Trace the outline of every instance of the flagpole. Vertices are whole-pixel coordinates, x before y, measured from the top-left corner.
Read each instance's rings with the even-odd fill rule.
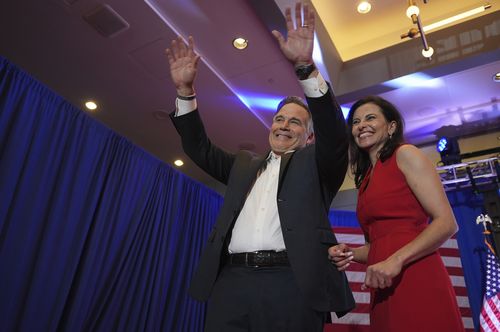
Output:
[[[488,242],[487,238],[492,233],[488,230],[487,226],[487,222],[488,223],[492,224],[492,221],[488,214],[484,215],[485,214],[480,214],[476,219],[476,224],[482,224],[484,229],[483,233],[484,237],[484,242],[485,244],[494,255],[498,257],[492,245]]]

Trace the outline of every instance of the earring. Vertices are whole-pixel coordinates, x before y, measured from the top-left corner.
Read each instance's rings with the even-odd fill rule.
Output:
[[[389,134],[389,140],[393,139],[392,138],[392,135],[394,134]]]

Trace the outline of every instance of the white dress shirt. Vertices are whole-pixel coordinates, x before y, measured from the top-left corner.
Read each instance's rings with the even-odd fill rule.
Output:
[[[251,252],[261,250],[273,250],[280,251],[286,249],[282,233],[276,200],[280,167],[281,157],[271,152],[267,160],[267,167],[257,178],[233,227],[231,240],[229,246],[229,253]]]
[[[231,240],[229,246],[229,253],[251,252],[261,250],[272,250],[279,251],[286,250],[282,233],[281,228],[277,205],[277,192],[281,157],[271,152],[268,157],[268,164],[266,168],[257,178],[233,227]],[[319,73],[318,76],[304,80],[299,81],[303,89],[306,96],[315,98],[323,96],[327,92],[328,87],[323,77]],[[195,110],[197,107],[196,99],[188,100],[176,99],[176,116],[181,116]],[[290,153],[294,151],[288,151],[285,153]]]

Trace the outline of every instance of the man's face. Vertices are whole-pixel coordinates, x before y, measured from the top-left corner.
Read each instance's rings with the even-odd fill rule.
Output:
[[[269,136],[269,140],[272,151],[277,154],[280,155],[287,151],[300,149],[313,140],[314,134],[308,132],[308,123],[310,119],[308,111],[298,104],[292,103],[288,103],[281,108],[278,113],[275,114]]]

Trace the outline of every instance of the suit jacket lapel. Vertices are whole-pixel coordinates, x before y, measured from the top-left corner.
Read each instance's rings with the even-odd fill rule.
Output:
[[[261,168],[267,161],[267,155],[265,156],[261,156],[255,157],[250,161],[248,170],[246,171],[242,181],[242,188],[246,188],[246,195],[245,195],[240,208],[242,207],[256,180],[258,172]]]
[[[290,161],[295,152],[290,152],[292,153],[286,153],[281,155],[280,169],[279,176],[278,188],[277,192],[279,193],[281,189],[285,173],[286,173]]]
[[[250,164],[250,169],[249,173],[252,179],[253,179],[252,186],[253,186],[257,176],[257,174],[262,167],[267,163],[267,155],[265,156],[260,156],[253,159]],[[249,191],[251,188],[250,186]]]

